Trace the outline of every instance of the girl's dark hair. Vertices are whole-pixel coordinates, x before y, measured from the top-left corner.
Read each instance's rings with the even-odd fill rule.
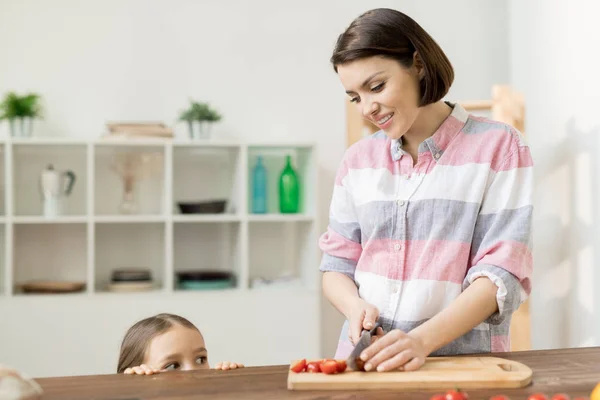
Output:
[[[171,314],[162,313],[142,320],[133,325],[127,332],[122,342],[117,369],[117,373],[122,373],[128,368],[141,365],[145,357],[148,345],[153,338],[169,330],[173,325],[178,324],[188,328],[198,330],[195,325],[185,318]]]
[[[420,82],[420,106],[424,106],[441,100],[447,93],[454,79],[453,67],[444,52],[428,33],[416,22],[408,16],[398,11],[385,8],[381,8],[368,11],[356,18],[350,25],[338,38],[331,59],[336,74],[338,65],[373,56],[380,56],[396,60],[407,68],[413,66],[415,51],[424,71],[424,75]]]

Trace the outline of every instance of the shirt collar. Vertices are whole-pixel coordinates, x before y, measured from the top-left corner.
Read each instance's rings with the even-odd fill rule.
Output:
[[[433,155],[433,159],[437,162],[442,156],[449,144],[464,126],[469,116],[466,110],[457,103],[446,102],[449,106],[453,108],[451,114],[447,117],[434,134],[422,142],[419,146],[418,153],[423,153],[428,151]],[[402,138],[391,140],[391,156],[395,162],[408,152],[402,149]]]

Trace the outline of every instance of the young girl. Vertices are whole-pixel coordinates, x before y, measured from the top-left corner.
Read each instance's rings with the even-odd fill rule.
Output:
[[[210,368],[208,361],[208,354],[202,334],[191,322],[184,318],[173,314],[159,314],[140,321],[133,325],[126,334],[122,342],[117,371],[118,373],[146,375],[173,370],[180,370],[184,371]],[[215,369],[229,370],[244,367],[243,363],[221,362],[216,365]]]
[[[366,120],[380,128],[377,133],[354,144],[346,152],[336,177],[331,203],[329,228],[321,237],[323,288],[326,297],[346,318],[335,358],[347,357],[364,329],[370,329],[377,320],[383,325],[376,340],[360,355],[366,370],[419,369],[427,356],[509,351],[509,328],[512,314],[531,291],[532,257],[530,243],[532,211],[532,157],[519,132],[505,124],[468,114],[460,105],[442,101],[454,79],[453,68],[441,48],[414,20],[398,11],[387,9],[374,9],[360,16],[339,36],[331,60],[344,89]]]

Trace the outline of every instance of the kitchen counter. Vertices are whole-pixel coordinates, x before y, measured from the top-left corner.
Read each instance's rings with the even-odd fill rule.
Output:
[[[111,375],[85,376],[35,379],[44,389],[44,400],[88,399],[107,400],[181,400],[207,398],[230,399],[271,399],[275,400],[296,399],[342,400],[359,399],[394,399],[427,400],[435,393],[441,391],[412,391],[408,392],[388,391],[287,391],[287,380],[289,365],[282,366],[251,367],[230,371],[211,370],[187,372],[172,372],[149,376]],[[518,361],[527,365],[533,370],[532,384],[520,389],[468,390],[469,400],[488,399],[495,394],[506,394],[511,400],[526,399],[529,394],[541,392],[546,394],[549,400],[554,393],[567,393],[573,400],[577,397],[589,397],[592,390],[600,380],[600,347],[488,354],[490,355]]]

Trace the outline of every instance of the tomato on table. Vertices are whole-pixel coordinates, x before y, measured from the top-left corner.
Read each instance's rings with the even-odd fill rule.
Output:
[[[303,360],[298,361],[293,365],[292,365],[290,369],[294,372],[299,373],[305,371],[306,365],[307,367],[306,359],[301,359]]]
[[[314,362],[310,362],[307,364],[306,371],[310,373],[319,373],[321,372],[320,367],[320,362],[312,361]]]
[[[338,364],[336,360],[325,360],[321,363],[320,367],[321,371],[322,372],[326,374],[334,374],[338,372]]]
[[[552,396],[551,400],[570,400],[570,398],[567,394],[563,393],[557,393]]]
[[[503,395],[494,395],[496,396],[492,396],[489,400],[509,400],[511,399],[507,396]]]
[[[337,372],[339,373],[343,372],[347,369],[347,365],[345,360],[338,360],[336,361],[337,365]]]

